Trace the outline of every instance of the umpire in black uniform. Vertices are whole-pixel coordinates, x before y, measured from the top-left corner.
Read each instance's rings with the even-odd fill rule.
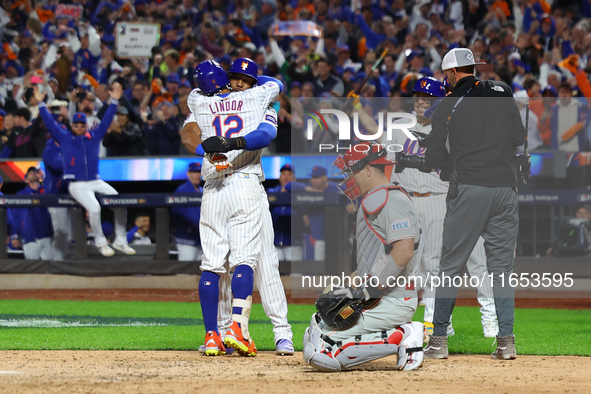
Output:
[[[497,339],[497,348],[491,357],[497,359],[516,359],[515,338],[513,334],[514,316],[514,289],[508,285],[508,275],[513,272],[515,247],[519,221],[518,216],[517,173],[514,155],[515,148],[525,142],[527,133],[522,123],[518,108],[513,98],[511,88],[503,82],[489,81],[479,81],[475,76],[475,63],[472,51],[465,48],[457,48],[448,52],[443,59],[442,68],[453,88],[452,93],[441,101],[434,112],[432,130],[426,142],[427,149],[425,159],[428,168],[449,169],[451,174],[444,229],[440,273],[442,285],[436,289],[434,320],[434,331],[425,350],[425,358],[448,358],[446,331],[459,289],[449,282],[449,278],[461,276],[469,256],[480,235],[484,238],[489,273],[493,273],[493,288],[499,328]],[[501,274],[505,276],[504,287],[501,281]]]

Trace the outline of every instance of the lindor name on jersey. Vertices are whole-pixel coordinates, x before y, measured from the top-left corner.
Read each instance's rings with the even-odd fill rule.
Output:
[[[212,114],[215,114],[219,112],[236,111],[241,111],[243,106],[243,100],[223,100],[225,101],[215,102],[209,105]]]

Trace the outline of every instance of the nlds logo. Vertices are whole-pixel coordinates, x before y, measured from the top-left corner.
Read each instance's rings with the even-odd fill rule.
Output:
[[[189,201],[188,197],[170,196],[166,198],[166,203],[171,204],[187,203]]]

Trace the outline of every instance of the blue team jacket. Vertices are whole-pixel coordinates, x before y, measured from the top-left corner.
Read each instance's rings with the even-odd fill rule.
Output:
[[[173,220],[176,226],[176,243],[179,244],[194,246],[200,246],[199,226],[200,216],[200,207],[194,206],[188,206],[184,207],[176,207],[172,209],[172,214]],[[175,193],[197,193],[193,185],[189,180],[176,189]],[[200,187],[198,192],[202,193],[203,191],[202,187]]]
[[[53,229],[49,212],[46,207],[36,207],[34,208],[15,208],[13,211],[13,234],[19,234],[21,238],[22,244],[36,241],[36,240],[53,236]],[[33,198],[37,195],[42,194],[37,190],[33,190],[28,186],[15,194],[20,195],[29,195]]]
[[[44,103],[39,104],[39,111],[51,135],[60,145],[64,163],[64,172],[63,179],[73,179],[83,181],[100,179],[98,170],[99,154],[99,148],[102,140],[113,120],[118,104],[118,100],[111,100],[111,103],[100,124],[95,128],[90,130],[85,134],[81,136],[76,136],[68,130],[61,127],[54,119]]]
[[[278,206],[271,206],[271,213],[274,231],[274,244],[280,246],[290,246],[292,243],[291,236],[292,224],[291,226],[292,212],[292,208],[289,206]],[[277,185],[279,186],[267,189],[267,192],[272,193],[277,193],[281,192],[281,185]]]
[[[64,166],[63,157],[59,146],[55,140],[51,139],[48,140],[42,156],[45,167],[45,177],[44,182],[45,190],[45,194],[60,194],[67,193],[67,189],[64,188],[64,182],[62,179]]]

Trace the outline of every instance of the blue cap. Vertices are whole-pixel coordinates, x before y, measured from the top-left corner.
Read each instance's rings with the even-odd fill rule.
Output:
[[[395,37],[391,37],[386,40],[391,43],[392,43],[397,46],[398,44],[399,46],[399,40]]]
[[[232,74],[242,74],[250,77],[255,80],[255,85],[258,78],[258,66],[253,60],[246,58],[237,58],[232,64],[228,72],[229,77]]]
[[[366,75],[364,72],[360,72],[354,77],[353,81],[356,82],[361,82],[365,79]]]
[[[231,55],[225,54],[223,56],[219,58],[218,63],[222,64],[231,64],[232,62],[232,60],[230,56]]]
[[[134,5],[135,6],[143,5],[147,5],[147,0],[135,0]]]
[[[544,94],[548,92],[555,96],[556,97],[558,97],[558,94],[554,86],[552,85],[548,85],[542,92],[542,94]]]
[[[317,177],[326,176],[327,174],[327,169],[321,166],[314,166],[311,175],[313,177]]]
[[[433,74],[432,70],[428,67],[424,67],[420,69],[419,73],[423,75],[424,76],[432,77],[433,75]]]
[[[74,114],[72,123],[87,123],[87,119],[85,114],[81,112],[78,112]]]
[[[287,170],[293,173],[294,171],[291,165],[292,164],[287,164],[283,165],[280,169],[280,173],[281,172],[285,170]]]
[[[195,67],[194,78],[197,85],[204,93],[209,94],[215,93],[222,89],[230,83],[229,78],[225,70],[216,62],[211,60],[207,60],[200,63]]]
[[[200,172],[202,167],[202,164],[198,162],[194,162],[190,164],[189,163],[188,170],[190,172]]]
[[[174,26],[172,24],[168,24],[164,26],[161,31],[163,35],[169,31],[174,30]]]
[[[4,117],[6,116],[6,112],[4,110],[0,109],[0,117]]]
[[[294,89],[292,88],[297,87],[301,88],[302,86],[302,84],[298,81],[293,81],[290,85],[290,89]]]
[[[436,79],[432,77],[425,77],[418,79],[414,86],[413,92],[420,92],[425,93],[431,96],[438,97],[445,97],[446,92],[443,83]]]
[[[180,84],[181,81],[179,76],[177,73],[173,73],[169,75],[167,79],[167,82],[171,83],[175,83]]]
[[[423,56],[424,56],[424,52],[421,50],[414,50],[407,56],[407,60],[409,61],[413,59],[414,57]]]
[[[512,61],[515,66],[524,68],[525,72],[529,72],[531,71],[531,67],[528,64],[524,63],[517,59],[513,59],[513,61]]]
[[[21,32],[21,36],[24,37],[30,37],[32,36],[29,30],[25,30],[22,34]]]
[[[62,31],[60,34],[55,37],[55,38],[59,39],[63,39],[68,38],[68,33],[66,31]]]
[[[344,73],[348,72],[354,74],[356,73],[356,71],[354,67],[348,67],[344,69]]]
[[[342,44],[337,47],[337,49],[340,51],[345,51],[350,52],[350,49],[348,45],[346,44]]]
[[[115,37],[113,35],[109,34],[104,34],[101,40],[102,42],[107,43],[113,43],[115,41]]]
[[[191,84],[190,83],[187,79],[183,79],[180,84],[181,87],[186,87],[191,88]]]

